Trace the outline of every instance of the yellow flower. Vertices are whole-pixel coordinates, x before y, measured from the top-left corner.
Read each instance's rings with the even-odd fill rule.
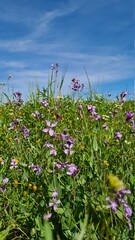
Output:
[[[118,177],[113,175],[109,175],[109,177],[108,177],[111,188],[115,189],[119,191],[123,188],[124,188],[124,185],[122,181],[121,180],[120,181]]]
[[[105,120],[105,121],[109,119],[109,116],[107,115],[102,115],[103,120]]]
[[[28,184],[29,188],[32,188],[32,184],[30,184],[32,183]]]
[[[53,119],[56,119],[57,118],[55,114],[53,115]]]
[[[17,180],[14,180],[14,184],[16,187],[19,183]]]
[[[37,190],[37,186],[35,184],[33,187],[34,192],[35,191]]]

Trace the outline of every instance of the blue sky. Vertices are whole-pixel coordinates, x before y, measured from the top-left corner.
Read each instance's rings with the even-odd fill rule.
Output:
[[[47,86],[48,77],[51,73],[51,64],[59,63],[59,68],[58,79],[61,79],[62,75],[68,66],[65,78],[63,93],[66,93],[72,78],[75,77],[85,84],[84,92],[87,92],[88,86],[87,78],[85,74],[84,67],[86,68],[90,80],[95,90],[102,93],[112,92],[114,96],[125,90],[132,92],[134,91],[134,68],[135,64],[134,49],[134,0],[79,0],[75,1],[71,0],[19,0],[0,0],[0,82],[5,84],[10,73],[13,77],[9,82],[11,89],[22,91],[24,98],[27,94],[27,90],[30,83],[33,85],[37,82],[41,88]]]

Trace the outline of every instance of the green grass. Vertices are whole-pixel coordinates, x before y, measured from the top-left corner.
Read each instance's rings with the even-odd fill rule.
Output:
[[[28,102],[18,101],[16,97],[7,102],[2,103],[0,107],[1,122],[0,171],[0,240],[5,239],[28,239],[32,240],[36,239],[55,240],[125,240],[134,239],[134,224],[135,220],[134,207],[134,202],[135,180],[134,175],[135,153],[135,128],[132,128],[132,121],[126,121],[126,112],[134,113],[135,109],[134,100],[124,101],[126,102],[108,100],[97,96],[91,98],[74,100],[73,97],[67,96],[60,98],[54,97],[54,93],[51,87],[53,82],[52,78],[48,88],[41,92],[38,88],[36,96],[32,93]],[[108,177],[111,175],[118,176],[125,188],[130,189],[131,193],[124,198],[133,211],[131,218],[132,229],[130,230],[128,225],[128,221],[125,216],[122,205],[118,206],[115,214],[111,209],[105,208],[108,204],[106,200],[108,196],[112,197],[114,192],[120,190],[109,184]],[[55,191],[59,195],[55,198],[60,201],[56,210],[48,204],[54,201],[52,195]],[[44,132],[42,130],[48,128],[46,120],[50,121],[50,124],[57,122],[57,125],[52,128],[54,132],[50,137],[49,129]],[[96,113],[101,119],[95,120],[96,116],[88,112],[88,105],[96,106]],[[15,158],[16,168],[11,169],[11,160]],[[116,132],[120,132],[123,136],[119,139],[115,139]],[[49,213],[52,215],[48,220],[44,219],[44,215]],[[104,123],[109,129],[103,129]],[[46,101],[47,106],[43,106],[43,101]],[[65,163],[65,168],[62,169],[62,163]],[[63,82],[60,83],[60,90],[61,90]],[[45,143],[53,145],[44,146]],[[6,178],[8,178],[8,182],[4,183]],[[67,175],[68,171],[72,175]],[[52,149],[53,154],[49,153]],[[113,114],[115,110],[117,113]]]

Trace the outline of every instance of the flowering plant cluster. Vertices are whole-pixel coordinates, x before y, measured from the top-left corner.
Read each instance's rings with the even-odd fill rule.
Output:
[[[131,222],[132,211],[131,207],[129,207],[128,203],[125,199],[125,195],[131,194],[131,191],[128,189],[122,189],[119,191],[117,191],[114,193],[112,198],[108,197],[106,199],[107,203],[108,201],[109,203],[110,204],[105,207],[108,208],[112,209],[112,211],[116,214],[119,207],[122,205],[122,206],[124,210],[124,215],[128,223],[129,228],[131,231],[132,227]]]
[[[80,80],[78,80],[74,78],[71,80],[72,88],[73,91],[78,91],[78,90],[82,91],[84,87],[84,86],[83,82],[82,84],[80,84]]]
[[[125,201],[125,196],[131,194],[131,191],[125,187],[123,183],[117,176],[109,175],[109,180],[110,186],[113,190],[114,193],[113,193],[112,197],[107,197],[106,200],[110,204],[106,206],[106,208],[110,208],[116,214],[120,206],[122,206],[124,210],[124,215],[128,223],[129,228],[131,231],[132,227],[131,222],[132,211],[131,206],[130,208],[126,199]]]
[[[134,208],[134,197],[133,199],[135,181],[134,178],[134,155],[135,119],[134,102],[125,100],[126,94],[123,90],[118,101],[113,101],[103,98],[91,97],[85,100],[80,98],[76,100],[69,96],[65,97],[61,95],[57,97],[53,96],[50,85],[42,92],[38,89],[36,96],[27,102],[22,101],[22,93],[18,91],[13,94],[13,101],[9,101],[1,105],[1,124],[2,128],[0,154],[0,239],[48,239],[48,235],[52,239],[60,240],[67,239],[111,239],[133,239],[133,231],[135,219]],[[84,86],[79,80],[73,79],[71,83],[72,94],[80,93]],[[56,77],[58,70],[58,65],[52,65],[51,75]],[[109,187],[107,183],[107,176],[109,176]],[[124,185],[123,181],[127,184],[128,188]],[[116,176],[121,176],[122,181]]]

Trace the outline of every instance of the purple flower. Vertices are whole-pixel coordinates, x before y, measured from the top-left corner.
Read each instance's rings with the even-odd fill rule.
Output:
[[[31,169],[35,172],[36,172],[36,175],[38,175],[42,173],[42,167],[38,166],[40,165],[34,165],[33,163],[28,167]]]
[[[44,217],[42,218],[47,220],[51,218],[52,214],[50,213],[46,214],[43,216]]]
[[[54,211],[58,208],[57,205],[61,203],[61,202],[62,201],[58,200],[57,201],[58,193],[56,190],[56,188],[52,194],[53,200],[53,202],[50,202],[49,205],[50,207],[53,206]]]
[[[50,155],[52,155],[56,156],[57,154],[57,152],[53,147],[50,151]]]
[[[127,94],[126,90],[125,92],[124,90],[120,95],[121,99],[125,98]]]
[[[11,163],[10,169],[17,168],[18,166],[18,160],[17,159],[13,159],[12,158]]]
[[[87,108],[88,112],[92,114],[92,115],[96,115],[97,114],[96,111],[96,106],[88,105]]]
[[[123,195],[123,196],[127,194],[131,194],[131,191],[129,189],[123,188],[125,189],[122,189],[118,192]]]
[[[69,145],[67,144],[63,145],[67,148],[63,150],[65,151],[64,152],[67,156],[68,154],[71,155],[75,152],[72,150],[73,144]]]
[[[131,217],[132,213],[132,209],[126,204],[124,204],[124,212],[125,216],[127,219]]]
[[[84,84],[80,84],[80,81],[74,78],[71,80],[72,88],[72,90],[77,91],[80,89],[81,90],[83,90],[84,86]]]
[[[68,162],[63,163],[59,161],[60,162],[54,162],[54,164],[58,169],[62,171],[63,170],[67,167]]]
[[[53,144],[51,144],[47,142],[42,146],[50,148],[50,155],[52,155],[56,156],[57,154],[57,152],[54,148]]]
[[[103,129],[107,130],[108,128],[109,127],[105,124],[101,125],[103,126]]]
[[[4,180],[3,178],[3,183],[7,184],[9,180],[9,178],[5,178]]]
[[[94,115],[95,120],[98,120],[102,118],[97,114]]]
[[[108,197],[107,196],[106,201],[107,201],[111,204],[109,205],[107,205],[106,208],[111,208],[114,213],[116,213],[118,205],[116,201],[113,200]]]
[[[82,108],[83,108],[81,104],[78,106],[78,110],[82,110]]]
[[[70,154],[71,155],[75,152],[72,150],[73,146],[74,143],[76,139],[74,137],[72,140],[68,134],[60,134],[60,137],[63,138],[61,139],[67,143],[63,145],[65,147],[64,152],[66,155]]]
[[[22,125],[24,126],[20,126],[22,127],[20,128],[25,139],[26,138],[29,136],[30,131],[27,127],[26,129],[26,126]]]
[[[123,135],[119,132],[117,132],[116,131],[115,136],[114,138],[120,140],[121,139]]]
[[[31,114],[31,115],[37,119],[42,118],[44,118],[44,115],[39,113],[40,112],[36,111],[35,112]]]
[[[50,148],[54,148],[53,144],[51,144],[47,142],[42,146]]]
[[[30,115],[34,116],[32,117],[38,118],[40,115],[41,114],[37,111],[36,111]]]
[[[17,91],[13,93],[13,97],[14,95],[17,99],[17,97],[20,98],[21,98],[22,94],[20,91]]]
[[[130,230],[132,229],[131,221],[130,219],[132,214],[132,210],[128,205],[127,201],[124,198],[126,194],[131,194],[131,191],[128,189],[121,189],[120,191],[116,191],[114,194],[114,196],[112,200],[110,197],[107,197],[106,200],[107,201],[111,204],[105,207],[107,208],[111,208],[114,213],[118,212],[117,211],[117,209],[121,204],[123,207],[124,211],[124,215],[126,219]]]
[[[18,125],[19,124],[21,120],[19,119],[15,119],[10,123],[10,127],[7,129],[11,130],[15,129],[16,125]]]
[[[13,95],[15,98],[16,103],[21,103],[22,102],[21,95],[22,97],[22,93],[19,91],[17,91],[13,93]]]
[[[67,165],[68,169],[67,175],[72,175],[76,174],[76,173],[78,169],[76,165],[72,164],[69,164]]]
[[[128,112],[126,112],[126,120],[127,122],[132,120],[134,115],[134,113]]]
[[[58,192],[55,190],[52,194],[53,199],[54,198],[57,198],[58,196]]]
[[[57,210],[58,206],[56,205],[58,205],[62,202],[61,201],[56,199],[55,197],[53,200],[53,202],[50,202],[49,205],[51,208],[53,206],[54,211]]]
[[[66,134],[62,133],[61,132],[60,137],[63,141],[67,141],[69,138],[69,134]]]
[[[93,118],[96,120],[102,119],[101,118],[96,111],[96,106],[90,105],[88,105],[87,108],[88,112],[92,115],[92,119]]]
[[[52,128],[56,126],[57,124],[57,122],[53,122],[51,125],[50,121],[46,120],[46,124],[48,127],[49,128],[45,128],[41,131],[44,132],[46,132],[44,133],[49,132],[49,135],[52,136],[54,135],[54,132]]]
[[[47,107],[49,105],[47,100],[45,100],[41,102],[41,105],[45,107]]]
[[[135,124],[133,119],[134,113],[128,112],[126,112],[126,120],[127,122],[131,122],[132,125],[131,126],[133,129],[135,126]]]
[[[71,146],[71,144],[73,148],[73,145],[76,139],[74,137],[73,139],[69,138],[68,137],[67,141],[66,141],[68,146]]]

